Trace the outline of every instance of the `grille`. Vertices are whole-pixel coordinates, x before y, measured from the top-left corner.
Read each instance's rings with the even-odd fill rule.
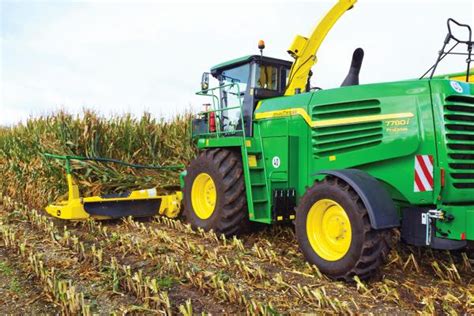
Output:
[[[382,121],[354,124],[348,124],[336,126],[314,128],[312,131],[312,141],[313,155],[317,158],[361,149],[380,144],[383,136]],[[366,100],[362,101],[319,105],[314,106],[312,110],[312,117],[313,121],[318,121],[331,119],[352,118],[370,115],[376,115],[381,113],[380,104],[379,100]]]
[[[452,183],[455,188],[462,189],[474,189],[474,97],[466,96],[450,96],[445,99],[444,112],[444,118],[446,131],[447,149],[449,170],[448,171],[452,179]]]

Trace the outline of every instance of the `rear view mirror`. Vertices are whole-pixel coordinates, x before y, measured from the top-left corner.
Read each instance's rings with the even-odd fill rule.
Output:
[[[205,72],[202,74],[201,85],[201,90],[202,92],[207,93],[207,91],[209,88],[209,73]]]

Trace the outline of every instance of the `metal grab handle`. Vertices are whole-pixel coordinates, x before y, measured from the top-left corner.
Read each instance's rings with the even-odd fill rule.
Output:
[[[470,43],[472,46],[472,31],[471,27],[467,24],[460,23],[455,20],[451,18],[450,17],[447,21],[447,26],[449,34],[449,36],[455,40],[460,43],[467,44],[469,45]],[[467,41],[463,41],[454,36],[451,29],[451,24],[453,23],[457,25],[457,26],[467,28],[469,32],[469,40]]]

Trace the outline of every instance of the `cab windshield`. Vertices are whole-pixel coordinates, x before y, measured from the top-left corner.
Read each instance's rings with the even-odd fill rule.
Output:
[[[246,64],[234,68],[223,71],[222,72],[219,77],[219,83],[221,87],[220,92],[220,107],[225,110],[220,114],[223,125],[223,130],[229,131],[239,129],[239,123],[241,129],[241,107],[243,104],[244,98],[247,93],[248,85],[250,74],[250,64]]]
[[[246,63],[233,65],[228,68],[212,69],[212,76],[219,81],[219,90],[210,89],[203,92],[205,94],[212,90],[214,108],[216,112],[217,125],[221,131],[226,132],[226,135],[231,135],[245,130],[248,135],[252,134],[251,126],[253,113],[257,104],[261,100],[275,97],[282,96],[287,83],[287,78],[291,63],[274,59],[265,59],[266,57],[258,56],[254,56]]]
[[[221,73],[219,79],[221,87],[221,101],[222,107],[229,107],[240,106],[242,98],[246,94],[249,79],[250,71],[250,64],[244,64],[244,65],[231,69],[226,70]]]

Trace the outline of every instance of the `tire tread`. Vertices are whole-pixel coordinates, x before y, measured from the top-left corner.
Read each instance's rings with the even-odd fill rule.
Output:
[[[188,168],[202,168],[201,165],[210,166],[215,166],[219,177],[218,184],[222,186],[222,193],[223,204],[220,210],[220,216],[216,219],[211,228],[218,234],[223,234],[227,236],[231,236],[245,232],[249,225],[246,196],[241,158],[236,152],[229,149],[221,148],[204,150],[190,165]],[[190,222],[192,226],[197,227],[193,222],[192,216],[188,213],[193,212],[192,207],[185,208],[183,216],[186,222]],[[185,185],[184,192],[185,197],[190,195],[189,189]]]

